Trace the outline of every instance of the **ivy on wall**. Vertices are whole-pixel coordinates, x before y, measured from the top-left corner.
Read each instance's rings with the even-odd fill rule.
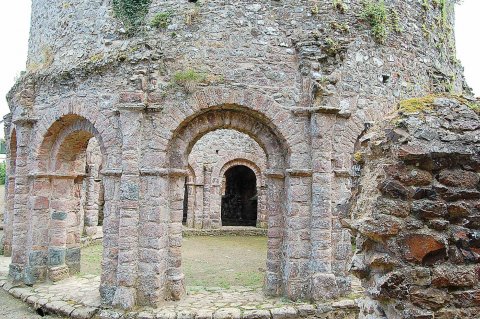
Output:
[[[120,19],[123,23],[128,33],[131,33],[139,29],[139,27],[143,24],[145,17],[147,14],[152,0],[113,0],[113,10],[116,18]]]

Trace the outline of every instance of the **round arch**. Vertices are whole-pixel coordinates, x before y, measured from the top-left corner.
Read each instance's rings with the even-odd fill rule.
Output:
[[[290,151],[287,142],[274,126],[262,120],[262,116],[256,112],[249,109],[228,105],[209,109],[204,111],[192,118],[183,122],[175,131],[173,137],[168,144],[167,153],[168,166],[172,168],[185,169],[188,165],[188,155],[195,144],[198,140],[208,133],[220,129],[230,129],[238,131],[247,135],[254,139],[265,152],[267,159],[267,166],[270,168],[285,168]]]
[[[212,173],[212,176],[218,176],[219,182],[223,176],[228,169],[235,166],[242,165],[247,167],[251,169],[255,174],[258,186],[264,186],[265,181],[264,180],[263,173],[259,166],[254,163],[252,159],[241,158],[237,158],[233,159],[228,158],[219,165],[215,167]],[[221,167],[219,171],[218,167]]]
[[[185,293],[184,278],[181,267],[182,263],[182,258],[181,254],[183,207],[184,181],[184,176],[188,174],[188,156],[195,143],[207,133],[220,129],[232,129],[248,135],[260,145],[266,156],[267,168],[277,172],[285,172],[290,159],[290,147],[287,141],[276,125],[260,112],[252,109],[238,105],[226,104],[202,109],[185,120],[176,128],[172,130],[173,134],[167,145],[165,168],[169,168],[169,204],[170,222],[168,226],[170,243],[168,251],[169,257],[167,276],[169,285],[168,289],[173,299],[178,299]],[[284,226],[285,211],[286,207],[285,184],[282,173],[269,175],[267,196],[270,200],[267,209],[272,212],[269,216],[268,224],[274,227],[268,238],[268,256],[276,256],[283,248],[282,230]],[[272,258],[268,257],[265,286],[266,291],[271,294],[279,294],[282,288],[282,256]],[[220,218],[220,211],[213,213]],[[205,224],[208,228],[210,221],[207,219]]]

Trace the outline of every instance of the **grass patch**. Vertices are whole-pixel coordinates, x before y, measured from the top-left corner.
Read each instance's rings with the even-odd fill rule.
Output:
[[[96,245],[92,245],[81,249],[81,272],[77,275],[81,276],[89,274],[94,275],[101,275],[101,264],[103,248],[101,244]]]
[[[244,237],[238,236],[190,236],[183,239],[182,252],[182,263],[187,285],[193,286],[229,288],[233,286],[254,287],[262,287],[265,273],[267,250],[267,237],[248,236]],[[101,275],[102,245],[94,245],[82,248],[81,265],[81,272],[77,275],[82,276],[89,274],[94,275]]]

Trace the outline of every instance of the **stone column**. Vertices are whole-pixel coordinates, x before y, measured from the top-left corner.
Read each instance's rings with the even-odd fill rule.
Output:
[[[311,248],[310,237],[311,205],[312,172],[308,169],[287,169],[285,182],[286,186],[286,204],[284,249],[285,263],[284,275],[285,293],[291,300],[306,299],[310,297],[310,280],[309,263]]]
[[[84,229],[84,234],[87,236],[91,236],[95,235],[97,231],[98,221],[98,209],[99,211],[98,202],[98,192],[96,188],[97,183],[95,179],[95,164],[88,164],[88,175],[86,179],[85,201],[84,212],[85,210]]]
[[[185,293],[184,275],[181,268],[182,260],[181,254],[182,238],[183,199],[184,181],[185,176],[187,176],[188,171],[179,170],[169,171],[170,175],[169,183],[170,213],[170,222],[168,235],[169,241],[169,267],[167,273],[168,287],[170,297],[174,300],[179,300]]]
[[[4,132],[6,139],[6,167],[5,196],[4,218],[3,221],[4,228],[3,245],[0,249],[5,257],[10,257],[11,253],[13,218],[14,199],[15,191],[14,192],[15,184],[15,158],[16,150],[11,150],[11,114],[4,116]]]
[[[195,181],[190,181],[188,182],[187,183],[188,205],[187,212],[187,219],[186,223],[187,227],[192,228],[194,228],[195,217],[196,201],[196,196]]]
[[[312,219],[311,228],[312,248],[310,266],[312,274],[312,298],[315,300],[323,300],[338,298],[338,287],[335,275],[332,270],[332,216],[331,197],[333,173],[332,162],[333,143],[332,145],[335,120],[335,116],[326,114],[314,113],[311,118],[312,146],[312,164],[313,172],[312,195]]]
[[[169,268],[169,244],[174,244],[169,242],[169,226],[171,226],[171,218],[169,214],[169,180],[168,171],[164,169],[160,170],[156,169],[147,170],[142,168],[141,173],[141,189],[140,224],[142,225],[139,229],[139,284],[137,292],[138,300],[140,305],[155,307],[167,297],[169,297],[167,272]],[[180,218],[180,232],[182,221]],[[183,217],[183,208],[181,216]]]
[[[194,195],[195,199],[194,216],[193,227],[197,229],[203,229],[204,215],[203,217],[204,191],[204,185],[202,184],[195,184],[195,191]]]
[[[123,309],[132,309],[137,303],[138,268],[139,258],[139,207],[140,177],[139,164],[140,162],[143,114],[144,106],[143,105],[122,105],[118,107],[120,118],[122,137],[122,175],[120,181],[120,205],[119,228],[119,244],[117,278],[117,289],[114,296],[113,305]]]
[[[80,272],[81,250],[81,239],[82,229],[80,227],[83,215],[83,206],[81,205],[82,201],[81,202],[84,175],[79,175],[74,178],[72,202],[73,209],[70,212],[68,216],[67,222],[66,263],[69,269],[69,274],[71,275]]]
[[[121,168],[112,169],[106,169],[102,171],[104,186],[104,197],[105,201],[104,206],[103,237],[103,241],[102,270],[100,288],[100,294],[103,304],[107,305],[111,305],[117,288],[117,273],[119,242],[119,224],[120,202],[120,190]]]
[[[49,240],[48,251],[48,278],[53,281],[59,281],[69,276],[69,269],[66,262],[67,250],[67,244],[71,247],[73,239],[70,233],[72,220],[76,219],[76,208],[79,204],[75,192],[75,176],[51,176],[51,183],[50,214]]]
[[[31,231],[29,233],[27,244],[29,254],[28,257],[28,264],[25,270],[25,284],[31,285],[46,280],[49,242],[49,228],[51,217],[51,196],[52,192],[51,181],[51,177],[47,175],[33,174],[30,176],[32,188],[31,188],[28,208],[30,213],[29,227]],[[63,209],[63,203],[57,207]],[[58,203],[54,201],[53,208],[58,208],[54,206]]]
[[[6,170],[12,172],[6,177],[5,192],[6,192],[5,196],[6,202],[5,201],[4,222],[3,255],[6,257],[11,257],[12,250],[13,222],[14,201],[15,193],[15,172],[10,169],[8,164]]]
[[[31,136],[33,131],[33,125],[35,121],[28,119],[19,119],[14,122],[16,127],[17,141],[17,149],[15,187],[15,191],[13,214],[12,230],[13,234],[12,239],[12,258],[9,270],[9,278],[13,284],[20,284],[23,280],[23,276],[24,268],[27,262],[27,243],[29,214],[28,209],[29,185],[29,175],[28,156]]]
[[[266,196],[267,190],[265,186],[261,185],[257,187],[257,216],[258,214],[257,221],[257,227],[260,228],[267,228],[268,226],[268,212],[266,200]]]
[[[203,206],[203,229],[217,228],[221,226],[221,220],[215,220],[213,215],[211,217],[211,212],[210,201],[212,194],[212,187],[211,183],[212,167],[206,166],[204,168],[204,183]]]
[[[219,184],[218,178],[215,178],[212,183],[210,187],[210,195],[209,193],[210,199],[210,214],[212,222],[212,228],[218,228],[222,226],[221,213],[221,184]]]
[[[266,202],[266,208],[268,212],[268,253],[266,269],[265,290],[266,294],[276,296],[281,294],[283,289],[282,280],[283,282],[283,242],[285,222],[284,216],[285,212],[284,197],[285,199],[284,178],[284,172],[279,170],[269,170],[266,174],[266,191],[268,199]]]

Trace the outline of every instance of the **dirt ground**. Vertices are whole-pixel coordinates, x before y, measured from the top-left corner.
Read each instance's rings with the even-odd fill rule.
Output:
[[[193,236],[184,238],[182,247],[183,267],[187,286],[221,287],[226,288],[233,286],[258,287],[262,286],[264,277],[267,251],[267,237],[248,236],[244,237],[238,236]],[[101,270],[101,255],[102,249],[101,245],[94,245],[82,249],[82,262],[80,275],[91,274],[99,275]]]

